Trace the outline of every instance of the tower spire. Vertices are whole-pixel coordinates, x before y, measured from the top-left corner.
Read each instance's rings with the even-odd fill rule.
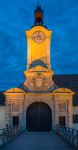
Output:
[[[34,12],[34,16],[35,22],[34,20],[34,25],[43,25],[43,10],[40,5],[40,1],[38,0],[38,2],[37,0],[38,4]]]

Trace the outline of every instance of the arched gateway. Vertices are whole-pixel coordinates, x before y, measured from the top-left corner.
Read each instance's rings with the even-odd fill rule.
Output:
[[[52,126],[52,112],[49,106],[46,104],[42,102],[36,102],[32,104],[28,107],[27,111],[26,115],[27,113],[26,118],[26,127],[28,131],[34,131],[32,132],[36,131],[38,132],[41,131],[47,131],[47,132],[51,130]]]

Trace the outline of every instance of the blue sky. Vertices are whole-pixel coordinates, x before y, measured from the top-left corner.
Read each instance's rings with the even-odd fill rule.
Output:
[[[0,90],[5,90],[10,88],[19,86],[24,80],[24,75],[23,73],[26,68],[26,53],[27,47],[25,34],[25,30],[28,30],[34,23],[34,17],[33,12],[37,4],[37,0],[0,0]],[[44,10],[44,24],[49,28],[47,29],[53,30],[53,33],[51,47],[51,62],[52,68],[55,72],[55,74],[78,74],[78,0],[40,0],[41,5]]]

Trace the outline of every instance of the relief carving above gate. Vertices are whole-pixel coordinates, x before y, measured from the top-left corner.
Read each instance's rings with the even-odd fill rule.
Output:
[[[43,73],[37,72],[39,73],[34,73],[36,74],[31,77],[27,78],[25,82],[24,81],[24,85],[28,88],[30,88],[28,89],[33,91],[34,90],[41,91],[45,91],[49,90],[50,87],[54,86],[54,83],[51,76],[47,76],[47,78],[44,74],[43,76]]]

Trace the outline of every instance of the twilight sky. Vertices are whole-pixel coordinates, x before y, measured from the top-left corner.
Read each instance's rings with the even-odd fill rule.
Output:
[[[19,86],[24,80],[24,75],[23,73],[26,68],[26,49],[27,47],[25,34],[25,30],[28,30],[34,23],[34,18],[33,12],[37,4],[37,0],[0,0],[0,91]],[[52,68],[55,72],[55,74],[78,74],[78,0],[40,0],[42,8],[44,8],[44,24],[49,28],[47,29],[53,30],[53,33],[51,47],[51,60]]]

